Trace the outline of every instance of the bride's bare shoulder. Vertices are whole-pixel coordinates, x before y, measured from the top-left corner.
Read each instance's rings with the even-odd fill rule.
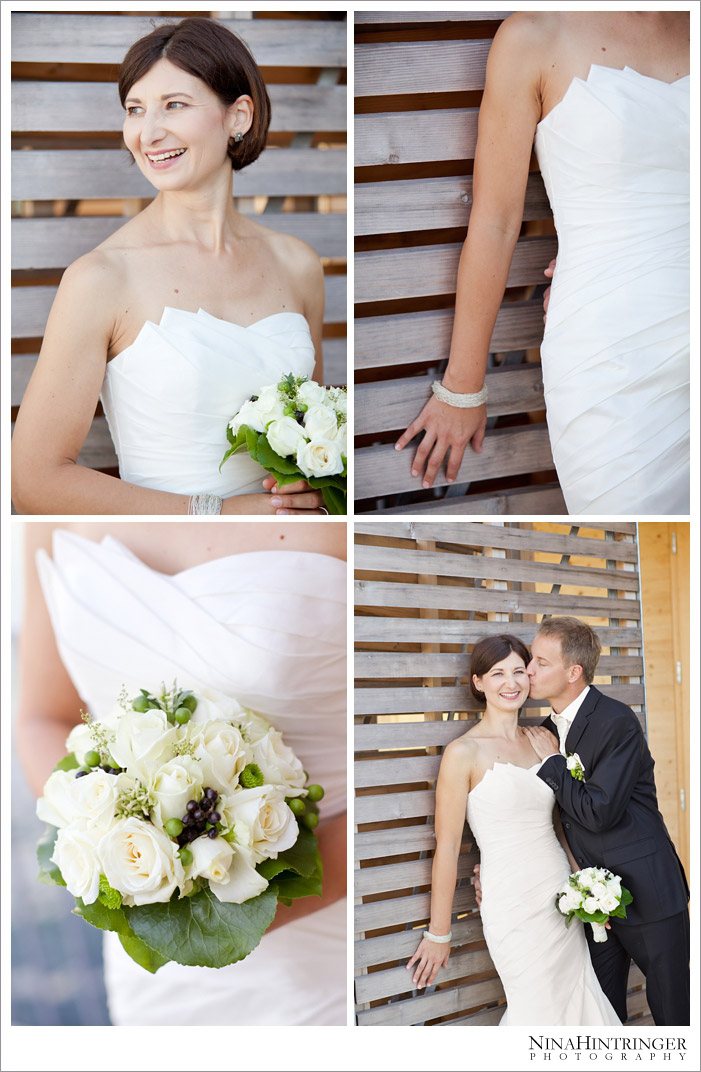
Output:
[[[465,768],[473,765],[479,754],[480,748],[479,737],[469,730],[450,742],[444,749],[443,758],[443,763],[448,766]]]
[[[505,19],[495,35],[494,42],[502,51],[512,53],[515,60],[521,63],[543,54],[551,47],[553,42],[564,31],[563,12],[523,11],[514,13]]]

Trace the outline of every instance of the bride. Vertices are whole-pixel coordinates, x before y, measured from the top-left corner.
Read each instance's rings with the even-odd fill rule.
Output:
[[[177,679],[181,687],[204,688],[229,696],[266,717],[300,758],[311,778],[326,788],[317,830],[324,871],[322,898],[305,897],[278,908],[275,921],[258,946],[244,961],[219,969],[185,967],[171,962],[151,976],[124,953],[116,935],[107,933],[104,942],[106,983],[111,1020],[115,1025],[342,1025],[346,1023],[346,789],[346,536],[344,523],[282,522],[200,523],[196,524],[127,522],[25,525],[26,607],[20,654],[20,693],[16,742],[31,785],[37,796],[65,748],[66,737],[84,709],[97,716],[109,713],[123,685],[130,696]]]
[[[474,168],[474,203],[458,273],[455,318],[448,365],[429,402],[395,444],[400,451],[420,432],[424,433],[410,470],[431,488],[445,459],[447,484],[456,480],[466,445],[481,453],[486,424],[485,370],[489,345],[519,232],[533,141],[553,211],[559,247],[541,355],[549,435],[553,457],[569,513],[689,513],[689,19],[688,12],[521,12],[504,20],[490,50]]]
[[[433,862],[430,924],[407,967],[417,988],[432,984],[440,968],[447,965],[450,953],[450,917],[465,816],[480,849],[481,913],[487,947],[505,990],[507,1009],[500,1026],[548,1025],[587,1026],[621,1024],[593,971],[583,927],[576,919],[570,929],[555,905],[555,894],[578,867],[567,845],[552,791],[534,772],[541,762],[518,723],[519,710],[529,695],[528,651],[517,637],[504,635],[482,639],[475,647],[471,659],[471,690],[476,700],[486,706],[480,722],[445,748],[436,789],[436,848]]]
[[[321,334],[324,300],[323,272],[318,256],[300,239],[277,233],[238,213],[232,199],[232,173],[254,162],[265,146],[271,108],[261,73],[243,42],[216,20],[192,17],[158,27],[130,48],[120,68],[119,93],[125,112],[123,139],[136,164],[159,194],[143,211],[66,270],[50,314],[39,359],[20,410],[13,439],[13,496],[17,512],[31,514],[267,514],[326,513],[321,495],[302,481],[281,490],[249,456],[237,455],[218,468],[226,447],[226,423],[252,394],[290,372],[322,381]],[[76,463],[100,397],[119,458],[121,480]]]

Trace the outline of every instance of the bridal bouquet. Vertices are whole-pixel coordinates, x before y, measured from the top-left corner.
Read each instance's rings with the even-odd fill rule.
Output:
[[[626,906],[632,903],[633,898],[630,892],[622,886],[620,877],[603,868],[589,867],[572,874],[556,896],[556,904],[560,912],[567,917],[566,926],[570,926],[573,916],[591,924],[595,941],[602,942],[608,940],[605,925],[609,917],[626,918]]]
[[[330,388],[290,373],[275,384],[267,386],[245,403],[229,423],[226,434],[230,445],[221,462],[220,468],[230,456],[244,450],[276,479],[279,487],[304,479],[313,488],[321,490],[327,510],[332,514],[346,514],[347,458],[347,393],[345,388]]]
[[[97,928],[116,931],[127,954],[152,973],[171,959],[183,964],[219,967],[241,960],[253,950],[274,918],[279,900],[288,906],[294,898],[321,893],[321,861],[314,832],[322,786],[308,785],[306,772],[279,732],[257,714],[223,698],[213,699],[174,687],[154,695],[143,689],[131,702],[124,691],[112,713],[100,721],[86,714],[67,739],[68,753],[47,780],[36,814],[50,824],[38,847],[41,882],[65,886],[76,899],[75,912]]]

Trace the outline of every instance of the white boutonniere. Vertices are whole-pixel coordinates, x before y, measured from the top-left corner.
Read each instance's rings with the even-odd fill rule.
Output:
[[[574,779],[584,782],[584,774],[585,768],[578,754],[576,752],[567,755],[566,760],[567,768]]]

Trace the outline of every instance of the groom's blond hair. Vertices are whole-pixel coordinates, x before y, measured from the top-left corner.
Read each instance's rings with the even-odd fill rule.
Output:
[[[587,684],[592,684],[601,652],[601,643],[597,635],[589,625],[573,617],[562,616],[544,619],[540,625],[537,635],[559,638],[563,659],[567,667],[577,665],[582,666],[583,676]]]

